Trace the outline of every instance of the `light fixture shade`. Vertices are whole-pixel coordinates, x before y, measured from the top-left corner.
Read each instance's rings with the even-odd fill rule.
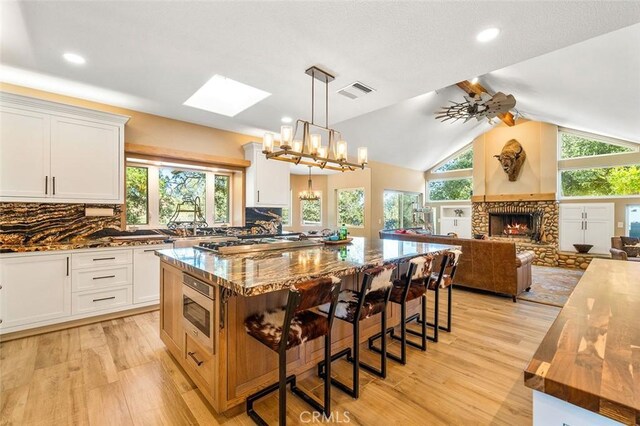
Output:
[[[302,152],[302,150],[303,144],[301,140],[293,140],[292,145],[292,150],[295,152]]]
[[[318,153],[321,146],[321,135],[319,134],[311,134],[310,137],[310,153],[312,154],[316,154]]]
[[[281,126],[281,136],[280,147],[283,149],[290,149],[293,137],[293,128],[290,126]]]
[[[325,158],[327,157],[327,148],[325,147],[319,147],[317,153],[318,151],[318,157]]]
[[[346,160],[347,158],[347,142],[343,140],[341,140],[337,142],[336,149],[336,159],[339,160]]]
[[[263,137],[262,147],[262,151],[265,153],[269,153],[273,152],[274,134],[270,132],[266,132]]]
[[[358,150],[358,164],[362,165],[367,164],[368,160],[368,151],[366,147],[359,147]]]

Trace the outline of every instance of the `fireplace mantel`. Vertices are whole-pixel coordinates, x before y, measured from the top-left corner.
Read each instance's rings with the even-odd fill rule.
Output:
[[[531,194],[509,194],[487,195],[476,195],[472,196],[471,201],[474,202],[501,202],[524,201],[556,201],[556,193],[533,193]]]

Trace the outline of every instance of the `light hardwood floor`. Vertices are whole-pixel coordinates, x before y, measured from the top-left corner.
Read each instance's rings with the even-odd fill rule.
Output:
[[[143,314],[12,341],[0,344],[0,425],[54,425],[77,424],[102,425],[169,425],[200,424],[252,425],[250,419],[242,412],[221,415],[213,412],[195,386],[171,357],[158,337],[158,312]],[[526,302],[511,303],[511,299],[473,293],[455,289],[454,294],[454,328],[451,334],[441,333],[441,342],[430,345],[427,353],[409,348],[408,364],[404,367],[390,361],[387,380],[378,379],[362,371],[360,400],[354,400],[333,388],[332,407],[336,419],[362,425],[393,424],[403,425],[448,424],[489,424],[526,425],[531,423],[531,391],[523,385],[523,371],[545,333],[559,312],[559,308]],[[310,417],[307,413],[301,420],[299,414],[310,409],[290,393],[288,400],[289,424],[301,424]],[[277,398],[274,394],[257,405],[257,410],[271,423],[277,423]],[[302,381],[302,386],[321,395],[321,381],[312,376]],[[347,381],[350,365],[340,361],[335,363],[334,373]],[[375,360],[363,346],[362,358],[371,362]]]

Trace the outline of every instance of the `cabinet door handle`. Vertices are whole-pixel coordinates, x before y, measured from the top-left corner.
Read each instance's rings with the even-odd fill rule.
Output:
[[[144,252],[154,252],[157,250],[155,249],[148,249],[144,250]]]
[[[94,261],[112,260],[115,260],[115,257],[107,257],[105,258],[97,258],[91,259]]]
[[[52,178],[52,194],[55,195],[56,193],[56,180],[55,176],[53,177]]]
[[[105,276],[95,277],[91,278],[94,280],[107,279],[111,278],[115,278],[115,275],[108,275],[110,276]]]
[[[45,195],[49,194],[48,193],[48,176],[45,176]]]
[[[585,230],[588,230],[588,222],[586,221],[584,222],[585,226]]]
[[[194,361],[198,366],[201,366],[203,363],[203,361],[198,360],[195,356],[195,352],[188,352],[188,354]]]
[[[258,189],[257,194],[257,202],[260,202],[260,192]]]
[[[110,296],[112,297],[107,297],[103,298],[93,299],[93,302],[97,302],[107,300],[115,299],[117,297],[115,296]]]
[[[70,267],[69,262],[70,264],[69,260],[69,256],[67,256],[66,259],[66,276],[69,276],[69,271]]]

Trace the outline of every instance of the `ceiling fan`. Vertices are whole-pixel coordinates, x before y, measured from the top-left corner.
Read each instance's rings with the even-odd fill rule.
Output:
[[[498,92],[492,96],[485,92],[478,93],[470,93],[464,97],[465,102],[448,101],[454,105],[446,107],[435,113],[435,118],[444,122],[450,120],[457,121],[464,118],[464,123],[475,117],[479,121],[484,118],[488,119],[490,123],[493,123],[493,119],[500,115],[508,112],[515,107],[516,101],[513,95],[506,95],[502,92]]]

